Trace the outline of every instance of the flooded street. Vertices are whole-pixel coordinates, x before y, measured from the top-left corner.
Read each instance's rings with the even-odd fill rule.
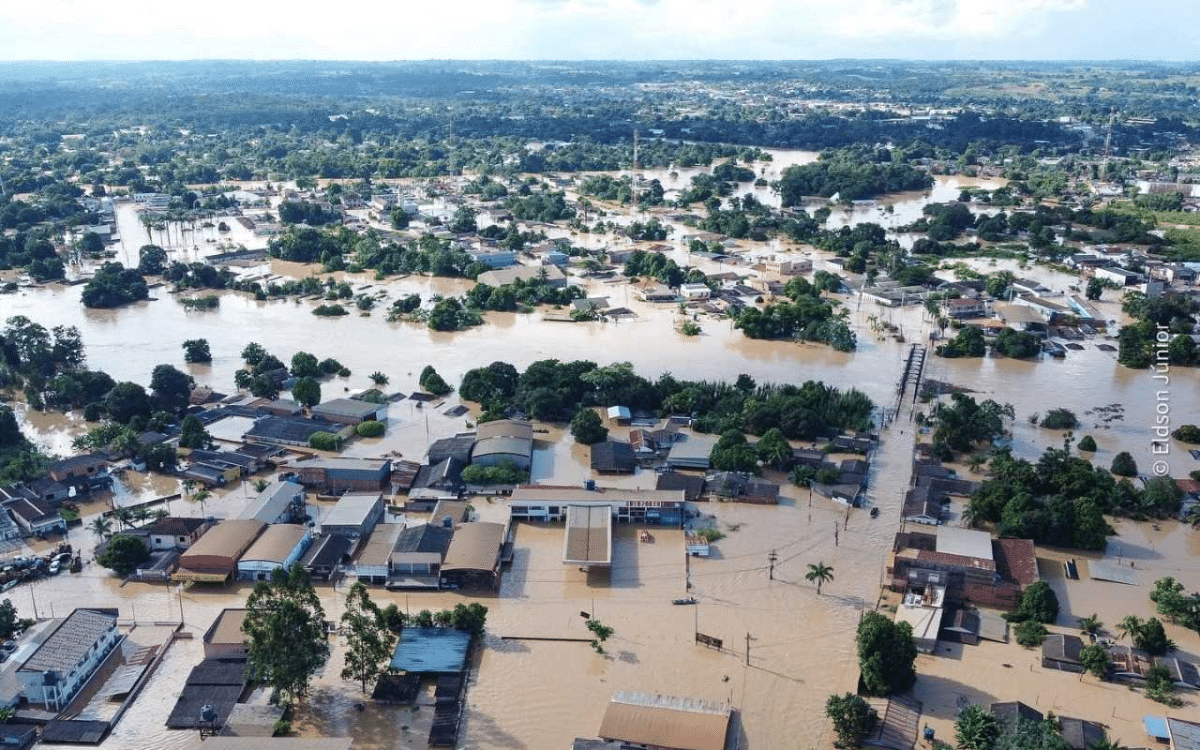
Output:
[[[875,519],[785,484],[780,506],[701,504],[724,534],[711,558],[686,560],[681,530],[653,529],[654,542],[640,542],[633,527],[617,527],[610,575],[588,574],[561,563],[562,525],[520,524],[499,596],[478,599],[489,608],[486,642],[467,691],[461,748],[538,750],[567,747],[574,736],[594,736],[613,690],[658,692],[733,704],[739,750],[827,747],[826,697],[855,689],[857,671],[853,631],[862,612],[876,607],[883,564],[897,529],[915,435],[907,401],[900,419],[886,428],[873,462],[868,503],[882,509]],[[747,339],[728,320],[701,316],[701,336],[676,333],[678,308],[639,302],[625,283],[588,282],[588,291],[638,314],[621,322],[563,323],[543,320],[546,307],[529,314],[488,313],[485,325],[456,333],[437,333],[418,323],[386,323],[384,307],[403,295],[462,294],[471,281],[409,277],[377,282],[362,274],[352,279],[387,294],[369,316],[314,317],[312,301],[258,301],[226,291],[216,311],[186,311],[165,288],[151,292],[158,299],[112,310],[86,310],[79,301],[82,287],[51,285],[0,297],[0,319],[22,314],[45,326],[74,325],[81,330],[89,366],[146,385],[156,364],[170,363],[223,393],[232,393],[242,348],[253,340],[286,362],[299,350],[340,360],[353,375],[321,382],[325,400],[369,388],[374,370],[389,376],[388,392],[413,392],[425,364],[456,386],[467,370],[501,359],[521,369],[540,359],[630,362],[642,375],[733,380],[743,372],[762,382],[799,383],[809,379],[866,392],[879,406],[890,407],[910,343],[927,340],[933,325],[921,307],[884,308],[844,295],[859,350],[844,354],[823,346]],[[1064,406],[1081,416],[1076,435],[1091,434],[1100,446],[1093,460],[1106,467],[1117,452],[1127,449],[1146,471],[1158,388],[1148,372],[1122,368],[1096,337],[1062,359],[928,359],[925,376],[1015,406],[1013,452],[1033,459],[1063,435],[1031,424],[1028,416]],[[178,588],[120,582],[92,563],[79,574],[47,578],[8,592],[22,614],[61,615],[78,606],[119,606],[124,620],[186,622],[195,639],[176,641],[152,680],[103,748],[191,748],[195,733],[169,731],[162,725],[190,669],[202,658],[201,635],[222,608],[243,606],[249,586]],[[1034,651],[988,643],[918,659],[918,692],[941,739],[948,739],[959,698],[1036,701],[1037,708],[1107,721],[1122,742],[1137,743],[1136,722],[1156,705],[1122,691],[1113,718],[1087,713],[1095,691],[1118,689],[1069,675],[1042,673]],[[1076,618],[1097,611],[1110,626],[1126,614],[1148,615],[1146,592],[1155,577],[1173,574],[1191,590],[1200,589],[1197,533],[1186,526],[1117,523],[1109,554],[1135,560],[1142,586],[1062,579],[1060,552],[1039,550],[1041,571],[1062,600],[1061,630],[1072,629]],[[340,680],[341,650],[337,647],[293,723],[303,735],[351,734],[355,748],[424,748],[432,710],[372,705],[358,713],[359,686]],[[429,442],[468,429],[474,412],[453,419],[442,414],[459,399],[452,393],[443,405],[390,404],[387,435],[349,443],[345,456],[371,456],[393,451],[420,461]],[[538,425],[531,478],[542,483],[576,485],[592,477],[586,452],[561,425]],[[940,176],[932,193],[896,196],[890,214],[875,206],[833,211],[829,222],[909,223],[929,200],[953,200],[971,179]],[[71,439],[89,426],[79,416],[29,412],[17,409],[25,433],[51,453],[68,455]],[[1175,426],[1200,415],[1200,372],[1175,368],[1168,401]],[[174,500],[172,513],[235,516],[253,495],[243,484],[215,494],[205,507]],[[471,600],[457,593],[390,593],[373,587],[372,598],[414,612]],[[115,504],[177,493],[175,480],[129,474]],[[585,643],[521,639],[586,637],[582,609],[616,630],[600,656]],[[975,260],[977,270],[1009,269],[1062,290],[1077,278],[1005,261]],[[122,212],[122,262],[133,264],[146,229]],[[213,253],[215,229],[176,235],[175,253]],[[212,364],[184,365],[181,343],[192,338],[209,339]],[[833,567],[834,577],[819,597],[803,573],[818,560]],[[318,586],[329,619],[340,617],[344,586]],[[1169,459],[1175,477],[1200,466],[1174,441]],[[318,268],[273,262],[249,272],[301,276]],[[653,488],[655,475],[644,473],[601,483],[632,488]],[[778,152],[765,177],[816,154]],[[481,519],[505,517],[504,501],[475,500]],[[1171,628],[1182,652],[1200,657],[1197,635]],[[680,170],[676,179],[647,169],[669,189],[685,186],[694,170]],[[236,225],[229,241],[259,248],[266,242]],[[906,344],[872,330],[878,319],[900,327]],[[1092,409],[1122,403],[1124,418],[1104,422]],[[725,641],[721,651],[694,644],[696,630]],[[70,540],[90,552],[95,536],[75,527]],[[671,599],[691,594],[700,602],[694,607],[672,606]],[[1106,300],[1099,309],[1118,320],[1120,303]],[[779,561],[769,580],[767,556],[774,550]]]

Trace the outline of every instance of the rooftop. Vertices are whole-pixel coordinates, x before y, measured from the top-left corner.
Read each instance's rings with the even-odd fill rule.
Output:
[[[283,564],[289,556],[309,533],[306,527],[294,524],[274,524],[269,526],[246,551],[241,557],[242,562],[255,561]]]
[[[675,750],[724,750],[731,716],[730,706],[713,704],[697,700],[617,691],[607,709],[598,733],[600,738]]]
[[[259,521],[251,519],[226,519],[217,523],[183,554],[180,561],[181,567],[187,568],[188,559],[204,556],[210,556],[236,558],[244,552],[267,525]]]
[[[403,524],[381,523],[376,526],[369,539],[362,549],[357,561],[358,566],[386,566],[390,561],[391,555],[399,536],[404,529]]]
[[[456,529],[446,553],[442,567],[442,571],[461,570],[492,570],[496,567],[501,547],[504,541],[507,529],[505,524],[486,522],[472,522],[462,524]]]
[[[637,464],[632,445],[628,443],[612,441],[605,441],[591,446],[590,453],[590,460],[592,469],[603,472],[619,472],[632,473],[636,468]]]
[[[98,610],[78,608],[61,622],[21,667],[19,671],[36,672],[55,671],[61,673],[68,672],[76,667],[102,635],[116,624],[117,610]]]
[[[565,564],[610,566],[612,562],[612,514],[608,507],[600,506],[588,506],[570,505],[567,509],[563,559]]]
[[[241,644],[245,642],[246,636],[241,629],[248,610],[243,608],[228,608],[221,611],[203,637],[204,643],[221,644]]]
[[[168,536],[189,536],[209,522],[202,518],[165,516],[154,521],[144,529],[151,535]]]
[[[313,407],[311,411],[315,415],[335,416],[349,418],[363,419],[374,415],[382,409],[386,409],[386,405],[382,405],[353,399],[339,398],[325,402]]]
[[[465,666],[470,640],[470,633],[446,628],[419,628],[405,628],[402,632],[390,663],[390,668],[397,671],[423,673],[452,673],[461,672]]]
[[[319,537],[302,559],[302,564],[307,567],[331,567],[341,562],[343,557],[348,554],[352,546],[350,540],[343,536],[336,534],[329,534]]]
[[[305,488],[301,485],[290,481],[276,480],[269,485],[253,499],[239,515],[240,519],[252,519],[267,523],[272,523],[284,514],[288,507],[298,496],[303,500],[305,493]]]
[[[366,471],[376,472],[383,471],[390,463],[389,459],[354,458],[338,457],[318,457],[293,462],[292,467],[298,470],[308,469]]]
[[[988,532],[942,525],[937,527],[937,537],[936,552],[941,553],[991,560],[993,559],[992,539]]]
[[[532,426],[530,422],[520,420],[502,419],[482,423],[478,425],[476,435],[477,442],[490,438],[505,437],[532,440]]]
[[[382,495],[378,493],[352,493],[342,496],[328,513],[322,521],[322,527],[326,528],[334,526],[361,526],[376,510],[382,502]]]
[[[681,504],[684,500],[684,490],[630,490],[614,488],[602,488],[591,491],[581,487],[522,485],[515,488],[511,497],[511,502],[558,503],[563,504],[594,504],[649,503],[655,505]]]

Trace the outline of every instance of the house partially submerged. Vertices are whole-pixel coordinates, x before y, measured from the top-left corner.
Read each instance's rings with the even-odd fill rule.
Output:
[[[631,474],[637,469],[637,460],[632,444],[614,441],[604,441],[590,446],[590,463],[593,471],[604,474]]]
[[[261,491],[246,507],[239,515],[239,518],[256,520],[266,524],[297,522],[305,518],[305,503],[306,493],[303,486],[294,482],[277,479]]]
[[[288,568],[300,559],[311,541],[311,530],[306,526],[295,524],[274,524],[267,527],[255,541],[240,557],[237,564],[238,578],[244,580],[258,581],[269,580],[275,570]]]
[[[292,466],[298,472],[300,484],[326,494],[339,495],[349,492],[361,492],[380,491],[388,486],[392,468],[390,459],[346,458],[317,458],[294,462]]]
[[[1080,653],[1084,645],[1082,639],[1078,636],[1070,634],[1049,634],[1042,645],[1042,656],[1041,663],[1043,668],[1074,673],[1083,673],[1085,669],[1081,662]]]
[[[248,659],[247,641],[249,637],[241,630],[248,610],[244,608],[227,608],[222,610],[212,624],[205,632],[202,637],[205,658],[214,659]]]
[[[229,580],[237,570],[237,563],[241,556],[254,542],[267,526],[261,522],[251,519],[226,519],[216,524],[180,556],[178,569],[171,575],[171,580],[178,582],[200,582],[223,583]]]
[[[710,455],[717,442],[716,438],[710,436],[695,434],[687,435],[681,434],[677,440],[672,444],[667,459],[667,465],[672,468],[683,469],[696,469],[705,470],[710,467]]]
[[[609,508],[615,522],[627,522],[681,527],[683,523],[684,490],[625,490],[612,488],[590,489],[582,487],[566,487],[531,485],[522,485],[515,488],[508,504],[513,520],[559,521],[565,518],[569,505],[602,505]]]
[[[439,582],[442,586],[460,588],[476,586],[498,590],[499,586],[502,548],[508,537],[508,524],[489,522],[472,522],[462,524],[456,528],[442,563],[439,574]]]
[[[905,590],[913,577],[919,578],[931,572],[946,572],[946,601],[953,603],[971,602],[976,605],[1008,610],[1015,607],[1023,590],[1038,579],[1037,562],[1032,541],[1011,539],[993,540],[987,532],[941,525],[934,528],[935,534],[922,531],[903,532],[896,534],[892,553],[888,559],[886,571],[895,590]]]
[[[604,715],[598,734],[602,740],[623,742],[628,747],[670,750],[725,750],[732,712],[729,705],[685,698],[616,691]]]
[[[590,506],[570,505],[567,509],[564,540],[563,563],[569,565],[577,566],[582,569],[601,568],[610,568],[612,564],[612,512],[604,506]]]
[[[350,493],[343,495],[321,521],[321,530],[323,534],[334,534],[342,536],[353,541],[367,538],[384,517],[385,508],[382,495],[376,493]]]
[[[477,427],[476,441],[472,453],[471,463],[475,465],[495,466],[510,462],[522,470],[528,470],[531,464],[533,448],[532,427],[531,423],[521,420],[502,419],[483,423]]]
[[[24,697],[30,703],[42,705],[48,710],[58,711],[65,707],[91,677],[121,637],[116,625],[118,613],[116,609],[77,608],[57,625],[17,670],[16,675],[21,684]]]

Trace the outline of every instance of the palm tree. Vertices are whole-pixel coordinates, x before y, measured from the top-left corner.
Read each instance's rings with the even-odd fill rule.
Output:
[[[379,371],[375,371],[369,377],[376,386],[384,386],[388,384],[389,380],[388,376]]]
[[[193,494],[190,499],[194,502],[201,504],[201,511],[203,517],[205,514],[205,502],[211,495],[210,491],[206,489],[201,489]]]
[[[1087,617],[1078,618],[1078,622],[1080,630],[1085,633],[1090,635],[1095,636],[1100,632],[1103,627],[1103,623],[1098,618],[1097,614],[1093,614]]]
[[[103,540],[110,537],[112,528],[112,522],[103,516],[98,516],[92,520],[88,528],[99,537]]]
[[[113,518],[117,521],[119,528],[123,529],[132,526],[133,515],[131,509],[124,507],[117,507],[112,514]]]
[[[808,571],[805,575],[805,579],[810,582],[816,582],[818,595],[820,595],[823,583],[834,580],[832,567],[826,565],[822,560],[817,563],[808,565]]]
[[[150,510],[144,506],[138,506],[138,507],[131,509],[131,517],[133,521],[139,525],[143,524],[150,518],[151,514]]]
[[[1128,615],[1119,622],[1116,627],[1120,637],[1130,637],[1131,641],[1136,639],[1137,636],[1143,628],[1143,624],[1140,618],[1135,615]]]

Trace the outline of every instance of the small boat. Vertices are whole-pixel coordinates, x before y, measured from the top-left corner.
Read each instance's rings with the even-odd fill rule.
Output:
[[[672,603],[675,605],[693,605],[697,603],[697,600],[693,597],[688,597],[684,598],[674,599]]]
[[[878,516],[879,514],[879,508],[877,507],[872,507],[869,513],[870,517],[874,518]]]

